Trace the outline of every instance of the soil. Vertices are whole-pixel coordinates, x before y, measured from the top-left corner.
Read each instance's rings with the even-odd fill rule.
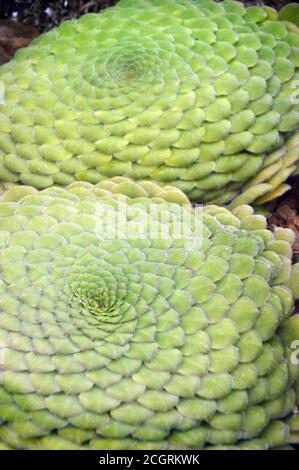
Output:
[[[0,0],[0,19],[12,19],[19,22],[32,25],[40,32],[46,31],[59,24],[66,19],[70,19],[77,18],[88,12],[97,12],[104,8],[115,4],[118,0],[13,0],[15,1]],[[255,0],[244,0],[243,3],[247,5],[259,5],[266,4],[278,10],[279,10],[286,4],[291,2],[283,0],[267,0],[263,1]]]
[[[13,0],[15,1],[0,0],[0,18],[7,19],[13,19],[24,24],[29,24],[34,26],[40,32],[44,32],[59,24],[67,19],[72,19],[77,18],[88,12],[97,12],[106,7],[117,3],[117,0],[30,0]]]
[[[271,215],[268,220],[270,228],[274,228],[275,226],[286,227],[290,228],[294,231],[296,235],[296,239],[293,248],[294,256],[298,262],[299,260],[299,177],[295,177],[290,179],[289,183],[292,185],[292,189],[282,197],[268,204],[268,209]]]

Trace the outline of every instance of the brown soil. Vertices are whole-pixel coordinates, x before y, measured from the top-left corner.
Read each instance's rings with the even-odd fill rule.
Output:
[[[271,214],[268,220],[270,228],[274,228],[276,226],[289,228],[293,230],[296,236],[296,239],[293,247],[294,251],[294,256],[297,261],[299,261],[299,177],[295,177],[290,179],[289,183],[292,185],[292,189],[282,197],[268,204],[268,209]]]

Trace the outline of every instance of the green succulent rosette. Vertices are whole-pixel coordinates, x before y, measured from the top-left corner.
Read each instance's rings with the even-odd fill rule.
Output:
[[[162,188],[148,181],[140,183],[117,177],[94,185],[78,181],[65,188],[53,187],[39,191],[29,186],[15,186],[5,192],[0,203],[0,334],[1,356],[0,395],[0,448],[25,449],[266,449],[283,446],[295,437],[296,383],[299,368],[292,359],[292,337],[288,332],[295,301],[291,289],[298,272],[291,264],[293,233],[288,229],[267,230],[265,218],[246,205],[230,210],[214,205],[193,208],[180,191],[170,187]],[[125,216],[119,223],[120,233],[115,235],[115,219]]]
[[[241,3],[230,1],[216,3],[211,0],[121,0],[117,5],[98,14],[88,14],[75,21],[69,21],[34,40],[32,45],[18,52],[13,60],[0,68],[0,79],[4,91],[3,102],[0,106],[0,179],[5,182],[17,182],[41,188],[57,185],[66,186],[79,179],[95,184],[108,177],[121,176],[173,185],[184,191],[192,200],[224,203],[236,198],[242,190],[242,203],[263,202],[284,192],[290,187],[284,183],[288,176],[296,171],[299,156],[298,137],[299,115],[298,93],[299,81],[299,37],[296,23],[298,4],[279,14],[267,7],[244,7]]]

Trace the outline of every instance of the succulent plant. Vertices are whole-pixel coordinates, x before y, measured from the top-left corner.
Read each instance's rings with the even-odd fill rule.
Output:
[[[241,3],[230,1],[216,3],[210,0],[121,0],[117,5],[98,14],[87,14],[77,21],[69,21],[34,40],[31,46],[18,52],[14,60],[0,69],[0,79],[5,90],[4,103],[0,107],[0,177],[2,181],[20,182],[41,188],[57,185],[65,186],[79,179],[95,184],[108,177],[120,175],[139,180],[146,179],[176,186],[197,201],[227,202],[242,194],[235,204],[261,202],[281,194],[290,187],[283,182],[295,171],[299,153],[299,112],[298,97],[299,37],[297,25],[287,20],[296,18],[299,7],[295,4],[279,14],[268,7],[244,7]]]
[[[264,449],[282,446],[298,431],[297,415],[292,415],[296,402],[296,381],[298,367],[292,359],[291,341],[298,326],[298,316],[292,316],[294,297],[298,295],[298,265],[291,266],[292,231],[285,229],[267,230],[265,217],[255,215],[251,206],[243,205],[231,210],[213,205],[194,208],[179,190],[169,187],[162,188],[150,182],[139,183],[117,177],[94,185],[78,181],[65,188],[52,187],[40,191],[28,186],[13,187],[3,195],[0,205],[0,330],[2,373],[0,387],[0,439],[2,448],[43,449],[197,449],[201,448]],[[115,222],[121,216],[120,222],[120,233],[115,237]]]
[[[299,155],[299,107],[297,100],[299,57],[299,7],[293,3],[278,13],[267,7],[244,7],[235,1],[216,3],[210,0],[121,0],[114,8],[65,23],[34,41],[31,46],[18,52],[14,60],[0,69],[0,85],[4,92],[0,118],[0,449],[264,449],[281,447],[298,440],[299,371],[295,345],[299,337],[299,315],[293,315],[295,298],[299,298],[299,264],[292,265],[293,232],[286,229],[267,230],[266,218],[254,212],[248,203],[261,203],[288,190],[286,178],[297,171]],[[199,201],[231,202],[230,210],[216,205],[193,207],[185,194]]]

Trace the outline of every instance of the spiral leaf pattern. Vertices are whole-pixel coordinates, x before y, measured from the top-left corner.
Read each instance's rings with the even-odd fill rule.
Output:
[[[57,185],[65,186],[79,179],[95,184],[108,177],[121,176],[173,185],[184,191],[191,199],[202,201],[227,202],[237,197],[242,189],[241,203],[262,202],[285,192],[289,187],[283,183],[297,169],[299,110],[298,100],[299,34],[295,24],[285,20],[286,13],[280,18],[274,10],[264,7],[246,7],[235,1],[216,3],[211,0],[121,0],[117,5],[98,14],[87,14],[77,21],[69,21],[36,39],[31,46],[18,52],[14,60],[0,69],[0,78],[5,90],[4,103],[0,105],[0,177],[2,181],[19,182],[41,188]]]
[[[39,192],[34,187],[16,186],[5,192],[0,203],[0,330],[1,356],[0,407],[0,438],[2,448],[45,449],[191,449],[205,448],[264,449],[280,446],[287,442],[290,428],[289,419],[296,402],[295,384],[298,369],[290,359],[286,322],[293,309],[293,297],[287,285],[290,280],[292,232],[282,228],[273,233],[266,229],[266,220],[244,204],[233,211],[212,205],[197,209],[186,203],[185,197],[175,188],[161,188],[150,182],[138,183],[117,177],[94,185],[77,181],[66,188],[52,187]],[[113,230],[116,218],[125,214],[132,231],[126,234],[122,222],[120,236],[115,237]],[[176,236],[182,224],[180,216],[184,217],[182,237]],[[195,238],[201,242],[200,247],[193,245]]]

